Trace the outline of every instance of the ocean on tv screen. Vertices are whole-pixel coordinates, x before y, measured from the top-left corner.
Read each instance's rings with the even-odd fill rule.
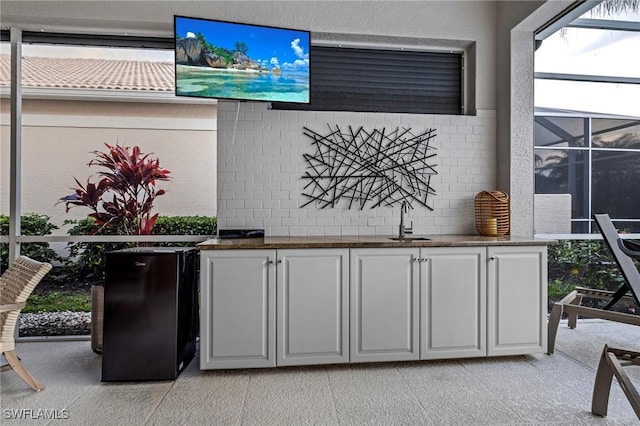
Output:
[[[308,73],[290,72],[285,72],[280,75],[273,75],[267,72],[259,72],[211,69],[200,67],[176,65],[176,95],[188,96],[265,101],[294,102],[305,103],[309,102],[309,96]]]

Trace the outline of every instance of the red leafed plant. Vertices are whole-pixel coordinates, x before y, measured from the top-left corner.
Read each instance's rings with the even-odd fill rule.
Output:
[[[74,177],[77,186],[73,193],[57,200],[65,203],[67,213],[71,207],[82,206],[87,207],[94,212],[88,215],[93,218],[95,227],[94,234],[102,233],[132,235],[149,235],[156,222],[158,214],[151,215],[153,204],[156,197],[166,193],[163,189],[156,190],[156,181],[170,179],[168,170],[160,168],[159,159],[151,159],[148,154],[143,154],[137,145],[132,148],[116,145],[105,144],[109,152],[94,151],[96,158],[90,161],[87,165],[103,167],[105,170],[98,173],[99,181],[93,184],[89,178],[84,186]]]

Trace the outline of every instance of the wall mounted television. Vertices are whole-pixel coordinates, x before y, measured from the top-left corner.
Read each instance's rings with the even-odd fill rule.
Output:
[[[224,99],[309,103],[310,78],[309,63],[310,32],[306,31],[253,25],[190,17],[174,16],[175,44],[175,92],[177,96],[202,97]]]

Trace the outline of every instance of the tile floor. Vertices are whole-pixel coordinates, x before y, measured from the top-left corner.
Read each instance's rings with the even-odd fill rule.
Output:
[[[1,424],[128,425],[300,425],[309,424],[332,425],[370,424],[375,425],[487,425],[550,424],[573,425],[635,425],[640,423],[614,378],[607,419],[590,414],[591,395],[595,373],[603,343],[640,351],[640,328],[598,320],[581,320],[575,330],[568,329],[565,322],[561,323],[555,354],[481,359],[341,365],[250,370],[200,371],[196,358],[177,380],[151,383],[100,383],[101,358],[90,350],[90,341],[56,342],[26,342],[18,344],[17,351],[24,363],[47,387],[37,394],[28,389],[12,371],[1,374]],[[640,372],[629,367],[628,372],[640,388]],[[44,418],[43,410],[60,418],[51,420]],[[14,418],[18,413],[30,418],[18,420]]]

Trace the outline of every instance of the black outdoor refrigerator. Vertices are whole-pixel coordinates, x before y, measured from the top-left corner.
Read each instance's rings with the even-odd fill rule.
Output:
[[[104,317],[103,336],[102,381],[138,381],[175,379],[194,357],[198,330],[198,302],[199,258],[197,250],[190,248],[133,248],[106,253],[106,272],[104,294]]]

